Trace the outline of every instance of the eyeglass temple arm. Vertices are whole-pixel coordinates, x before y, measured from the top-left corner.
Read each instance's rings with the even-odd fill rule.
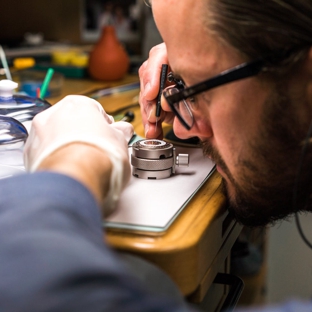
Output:
[[[261,70],[263,66],[264,62],[261,58],[260,60],[254,61],[249,63],[245,63],[223,72],[219,75],[213,78],[206,81],[190,87],[184,89],[180,92],[169,96],[172,102],[176,102],[186,98],[191,97],[201,92],[208,91],[208,90],[219,86],[228,83],[238,80],[257,75]]]

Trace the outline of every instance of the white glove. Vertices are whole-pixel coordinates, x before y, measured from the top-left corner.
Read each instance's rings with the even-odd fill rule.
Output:
[[[66,97],[53,106],[34,117],[30,133],[25,145],[24,154],[24,161],[26,170],[33,172],[38,168],[42,161],[58,149],[70,143],[78,142],[90,144],[103,150],[112,162],[112,169],[109,190],[103,206],[105,215],[109,213],[113,210],[121,192],[129,180],[130,176],[130,167],[127,143],[133,135],[133,128],[131,124],[126,122],[114,122],[113,117],[106,114],[101,105],[96,101],[85,96],[74,95]]]

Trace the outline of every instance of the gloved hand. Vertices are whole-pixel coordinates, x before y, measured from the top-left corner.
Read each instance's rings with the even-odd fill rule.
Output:
[[[106,215],[113,210],[121,192],[129,180],[131,171],[130,168],[127,143],[133,135],[133,128],[131,124],[126,122],[114,122],[113,117],[106,114],[101,105],[96,101],[85,96],[74,95],[66,97],[50,108],[35,116],[32,125],[30,133],[25,145],[24,152],[24,161],[26,170],[34,172],[42,162],[55,151],[71,143],[85,143],[96,147],[104,151],[109,158],[112,164],[112,169],[110,179],[110,187],[103,206],[103,213]]]

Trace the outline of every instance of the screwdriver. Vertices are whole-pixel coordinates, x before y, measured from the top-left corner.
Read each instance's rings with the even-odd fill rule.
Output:
[[[156,119],[156,125],[155,132],[157,128],[158,117],[159,119],[161,112],[161,99],[162,93],[165,87],[167,76],[168,65],[166,64],[162,64],[161,72],[160,77],[160,82],[159,91],[157,96],[156,109],[156,115],[155,113]]]

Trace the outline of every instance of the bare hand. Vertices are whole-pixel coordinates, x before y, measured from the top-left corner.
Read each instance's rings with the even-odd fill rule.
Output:
[[[140,103],[142,119],[144,125],[146,138],[154,138],[163,139],[162,122],[172,123],[174,117],[172,112],[167,107],[166,111],[162,110],[160,117],[156,118],[156,101],[159,90],[161,68],[162,64],[168,64],[166,45],[162,43],[152,48],[149,54],[149,59],[143,63],[139,70],[141,88],[140,93]],[[163,97],[162,102],[166,100]]]

